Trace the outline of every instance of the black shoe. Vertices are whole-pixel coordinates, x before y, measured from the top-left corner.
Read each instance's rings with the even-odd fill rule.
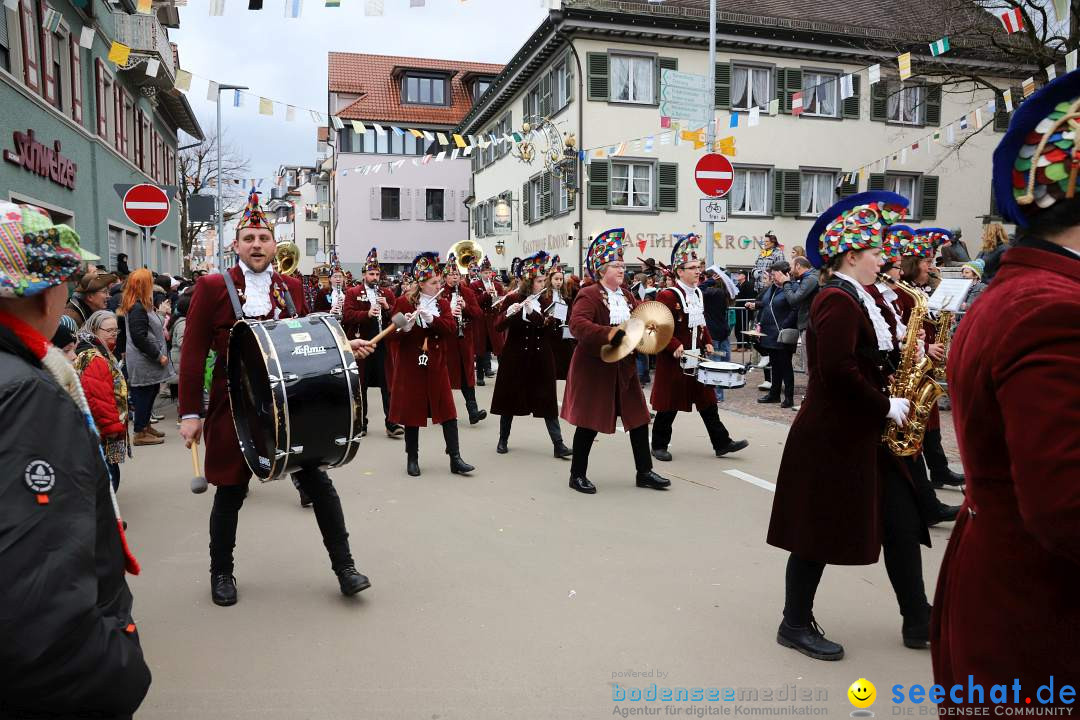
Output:
[[[666,449],[656,448],[652,450],[652,456],[657,460],[665,462],[668,462],[672,460],[672,456],[670,452]]]
[[[223,606],[231,606],[237,604],[237,591],[236,580],[233,575],[224,573],[218,573],[211,576],[211,584],[212,600],[216,605]]]
[[[638,487],[658,489],[665,489],[669,487],[671,482],[651,470],[644,473],[638,472],[636,478],[636,484]]]
[[[357,570],[352,563],[336,571],[341,593],[346,596],[352,596],[370,587],[371,584],[368,578]]]
[[[744,439],[740,440],[730,440],[726,446],[720,449],[715,451],[716,457],[721,457],[748,447],[749,444],[747,440]]]
[[[777,632],[777,643],[783,646],[794,649],[803,654],[815,659],[829,661],[841,660],[845,654],[842,646],[827,639],[815,621],[804,627],[795,627],[788,624],[785,619],[781,624]]]
[[[469,412],[469,420],[471,426],[481,421],[487,417],[487,411],[481,409],[475,413]]]
[[[779,396],[766,395],[759,398],[757,401],[759,404],[778,403],[781,401]]]
[[[928,649],[930,645],[930,623],[931,609],[929,604],[923,609],[904,617],[902,627],[903,646],[913,649]]]
[[[935,489],[940,489],[946,486],[955,487],[961,487],[965,482],[965,475],[954,472],[950,469],[933,474],[931,480],[932,484]]]
[[[793,407],[794,405],[793,399],[786,398],[780,403],[780,407],[784,409]]]
[[[561,441],[553,446],[553,456],[558,459],[570,458],[573,454],[572,450]]]
[[[396,438],[404,436],[404,427],[400,425],[388,425],[386,428],[387,436],[391,438]]]
[[[363,426],[360,433],[361,437],[366,437],[368,433],[367,426]]]
[[[496,372],[489,369],[487,371],[486,369],[484,374],[486,378],[491,378],[496,376]]]
[[[300,501],[300,506],[303,508],[312,507],[312,500],[303,490],[298,488],[299,497]]]
[[[476,386],[486,386],[486,384],[485,380],[483,376],[478,376],[476,380]]]
[[[452,474],[467,474],[475,470],[474,466],[470,465],[463,460],[460,455],[455,454],[450,456],[450,470]]]
[[[570,477],[569,486],[572,489],[585,494],[595,494],[597,490],[595,486],[586,477]]]
[[[942,522],[951,522],[955,520],[960,510],[960,506],[952,506],[941,504],[937,509],[934,515],[927,524],[932,527]]]
[[[508,452],[507,440],[502,439],[500,438],[496,447],[496,452],[499,454],[507,454]]]
[[[418,456],[414,455],[407,455],[407,474],[410,476],[416,477],[421,475],[420,469],[418,463]]]

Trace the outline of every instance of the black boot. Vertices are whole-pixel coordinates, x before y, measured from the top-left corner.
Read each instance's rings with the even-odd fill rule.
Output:
[[[474,425],[487,417],[487,411],[478,408],[476,400],[474,387],[462,387],[462,393],[466,402],[470,425]]]
[[[307,494],[304,490],[298,487],[297,489],[299,494],[300,504],[302,508],[306,508],[312,506],[312,500]]]
[[[844,650],[842,646],[825,638],[821,629],[812,618],[810,624],[802,627],[796,627],[788,624],[786,620],[781,623],[777,632],[777,643],[783,646],[794,649],[803,654],[818,660],[833,661],[842,659],[844,655]]]
[[[571,457],[573,453],[564,443],[558,418],[554,417],[544,418],[545,425],[548,431],[549,437],[553,444],[553,453],[555,458],[560,459]]]
[[[904,615],[902,627],[903,646],[913,649],[926,649],[930,647],[930,623],[931,607],[927,605],[922,608]]]
[[[443,431],[446,448],[446,452],[450,458],[450,470],[452,474],[467,474],[475,470],[475,467],[465,462],[460,455],[459,446],[457,420],[449,420],[442,424]]]
[[[496,449],[497,454],[504,454],[508,453],[508,440],[512,425],[513,420],[513,416],[509,415],[502,415],[500,418],[500,429],[499,438]]]
[[[943,522],[954,522],[962,506],[952,506],[943,504],[939,504],[935,514],[927,520],[927,525],[931,527]]]
[[[407,475],[415,477],[420,476],[421,472],[418,463],[418,427],[406,427],[404,433],[405,443],[407,458]]]
[[[760,404],[777,403],[781,402],[779,394],[774,395],[771,393],[761,397],[756,401]]]
[[[563,459],[572,457],[573,453],[571,449],[567,447],[561,440],[553,444],[553,456],[558,459]]]
[[[652,456],[657,460],[665,462],[672,461],[673,457],[669,451],[665,448],[653,448],[652,452]]]
[[[715,450],[716,457],[722,457],[730,453],[734,453],[749,446],[748,440],[742,439],[740,440],[730,440],[727,445]]]
[[[231,606],[237,604],[237,590],[236,579],[232,574],[226,573],[212,573],[211,580],[212,601],[217,605],[222,606]]]
[[[371,583],[367,577],[359,572],[353,564],[349,564],[337,570],[336,573],[339,583],[341,593],[346,596],[352,596],[370,587]]]

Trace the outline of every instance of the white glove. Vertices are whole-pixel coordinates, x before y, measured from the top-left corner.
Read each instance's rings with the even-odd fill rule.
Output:
[[[889,397],[889,410],[886,417],[894,422],[902,428],[907,422],[910,409],[910,400],[903,398],[895,398]]]
[[[507,316],[511,316],[515,314],[520,311],[522,306],[521,303],[513,303],[506,311]]]
[[[433,320],[433,314],[429,311],[421,307],[418,312],[418,316],[425,326],[429,325]]]

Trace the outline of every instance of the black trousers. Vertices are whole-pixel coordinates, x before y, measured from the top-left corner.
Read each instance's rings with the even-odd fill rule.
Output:
[[[767,352],[770,359],[771,377],[772,386],[768,395],[775,398],[781,397],[781,386],[783,386],[783,398],[787,400],[793,400],[794,394],[794,375],[792,361],[794,348],[787,349],[768,349]]]
[[[490,369],[491,367],[491,353],[485,350],[476,354],[476,375],[478,380],[483,378]]]
[[[944,504],[938,497],[927,473],[922,453],[916,455],[905,457],[901,459],[911,476],[915,490],[915,495],[919,509],[923,517],[928,520],[937,516]]]
[[[950,470],[947,457],[943,448],[940,429],[925,431],[922,455],[929,470],[931,481],[947,474]]]
[[[553,445],[557,446],[563,444],[563,439],[559,422],[558,417],[552,417],[544,419],[548,433]],[[514,416],[510,415],[502,415],[500,418],[500,442],[506,442],[509,438]]]
[[[460,455],[457,419],[445,421],[441,424],[447,455]],[[407,456],[414,457],[418,455],[419,449],[419,427],[406,426],[404,438]]]
[[[292,474],[299,488],[311,498],[315,517],[331,562],[331,567],[336,571],[353,564],[341,502],[332,482],[326,472],[318,469],[305,469]],[[235,546],[239,511],[243,504],[247,489],[247,483],[234,486],[221,486],[216,489],[210,517],[210,541],[211,573],[233,574],[233,551]]]
[[[572,448],[573,452],[570,477],[587,477],[589,455],[594,441],[598,433],[594,430],[578,427],[575,431]],[[652,470],[652,459],[649,448],[649,438],[648,423],[628,431],[637,473],[644,473]]]
[[[465,401],[467,410],[470,416],[476,415],[479,411],[478,405],[476,399],[475,390],[475,386],[466,386],[463,382],[462,385],[461,392]]]
[[[697,410],[706,428],[714,451],[719,451],[730,445],[731,437],[726,427],[720,419],[716,405]],[[673,423],[679,411],[657,412],[653,424],[652,449],[667,450],[671,439]]]
[[[926,597],[922,569],[920,544],[924,525],[915,499],[902,474],[889,470],[886,475],[883,491],[882,507],[883,525],[883,550],[886,569],[903,618],[918,621],[928,619],[930,608]],[[784,619],[790,626],[805,627],[813,620],[813,603],[825,564],[791,554],[786,569]]]
[[[388,429],[393,427],[393,424],[389,422],[390,392],[385,383],[379,387],[382,401],[382,405],[384,412],[385,424]],[[363,401],[362,416],[362,427],[365,431],[368,426],[368,392],[369,386],[361,384]]]

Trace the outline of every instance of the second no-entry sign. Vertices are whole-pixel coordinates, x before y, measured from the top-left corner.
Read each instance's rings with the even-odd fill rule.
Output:
[[[698,162],[695,169],[695,180],[699,188],[704,194],[715,197],[723,197],[730,191],[734,178],[734,170],[729,160],[722,154],[710,153],[702,157]]]
[[[170,207],[169,197],[164,190],[153,184],[144,183],[131,187],[125,194],[123,200],[123,209],[128,219],[135,225],[146,228],[153,228],[162,224],[169,215]]]

